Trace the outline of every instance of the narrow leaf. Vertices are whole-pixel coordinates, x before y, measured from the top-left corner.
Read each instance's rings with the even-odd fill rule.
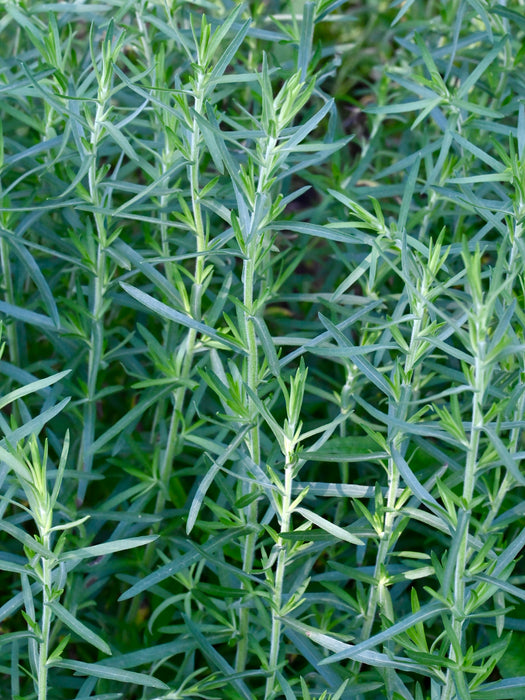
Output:
[[[489,66],[499,54],[508,38],[506,34],[496,43],[492,49],[476,66],[472,72],[461,84],[457,92],[458,98],[464,98]]]
[[[436,500],[421,483],[410,468],[408,464],[399,451],[392,447],[391,453],[394,461],[405,482],[415,496],[423,503],[430,504],[439,508],[440,506]]]
[[[140,593],[154,586],[177,573],[184,570],[194,563],[202,559],[202,554],[198,551],[192,551],[178,557],[172,561],[153,572],[132,586],[118,598],[119,602],[131,598]],[[211,539],[206,544],[202,549],[205,553],[209,553],[220,547],[224,546],[228,542],[241,536],[243,532],[248,532],[250,528],[240,528]]]
[[[525,478],[520,471],[515,457],[510,453],[502,441],[492,428],[488,426],[484,426],[485,431],[489,437],[499,456],[504,465],[519,484],[525,484]]]
[[[363,545],[364,541],[349,532],[345,529],[332,523],[324,518],[307,509],[301,507],[297,507],[294,512],[298,513],[314,524],[338,539],[343,540],[355,545]]]
[[[525,676],[521,676],[497,681],[492,683],[488,683],[480,686],[471,694],[472,700],[522,700],[525,696]]]
[[[0,301],[0,313],[3,313],[24,323],[27,323],[35,326],[41,329],[51,330],[56,332],[59,327],[57,325],[52,319],[42,314],[2,301]]]
[[[57,601],[54,601],[48,604],[58,619],[59,619],[70,629],[78,635],[80,639],[84,640],[106,654],[111,655],[111,650],[107,643],[98,635],[72,615],[72,614]]]
[[[249,425],[242,429],[232,442],[223,452],[219,458],[213,463],[199,484],[191,505],[188,515],[186,526],[186,531],[188,535],[193,528],[199,513],[205,496],[216,475],[221,468],[232,456],[234,452],[244,439],[246,433],[249,429]]]
[[[310,61],[314,29],[314,19],[316,4],[315,2],[307,2],[304,4],[298,55],[297,58],[297,66],[301,73],[301,81],[304,82],[306,80]]]
[[[148,408],[156,403],[163,397],[173,391],[173,386],[169,385],[148,394],[147,397],[143,399],[138,403],[126,414],[95,440],[88,449],[88,454],[96,454],[111,440],[115,437],[121,435],[125,429],[139,420],[143,414]]]
[[[226,49],[221,54],[209,77],[210,84],[217,81],[223,74],[234,57],[247,34],[251,23],[251,19],[247,19],[241,26],[237,33]]]
[[[259,339],[272,374],[276,377],[280,377],[280,369],[274,343],[267,326],[263,318],[258,316],[251,316],[250,319],[255,327],[257,335]]]
[[[238,352],[246,353],[245,349],[235,342],[219,333],[212,328],[203,323],[192,318],[170,307],[138,289],[126,283],[121,283],[122,288],[132,297],[152,311],[162,317],[176,322],[184,326],[195,330]]]
[[[73,670],[76,675],[82,675],[102,678],[119,682],[160,689],[161,690],[169,690],[169,687],[149,674],[138,673],[117,668],[94,663],[87,663],[79,661],[65,660],[52,662],[53,667],[63,668]]]
[[[247,700],[252,700],[253,695],[244,682],[240,679],[235,677],[235,671],[227,661],[213,646],[208,640],[207,637],[199,628],[188,616],[184,614],[183,618],[189,630],[197,642],[202,652],[211,664],[221,672],[225,678],[229,678],[231,684],[235,686],[238,692]]]
[[[339,652],[323,661],[322,663],[335,663],[350,658],[355,658],[364,651],[368,650],[391,639],[395,636],[411,628],[416,624],[436,616],[439,613],[446,610],[445,606],[437,601],[435,601],[425,606],[418,611],[407,616],[387,629],[360,643],[352,647],[348,650]]]
[[[146,545],[156,540],[158,535],[135,537],[119,540],[115,540],[100,544],[78,549],[74,551],[66,552],[60,556],[60,561],[75,560],[104,556],[117,552]]]
[[[69,374],[72,370],[65,370],[49,377],[29,383],[24,386],[12,391],[0,399],[0,409],[12,402],[20,398],[29,394],[38,392],[45,388],[54,384],[62,379]]]

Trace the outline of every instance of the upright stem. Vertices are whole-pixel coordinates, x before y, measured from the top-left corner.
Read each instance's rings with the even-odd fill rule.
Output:
[[[193,282],[189,307],[184,310],[196,320],[201,320],[202,310],[202,298],[204,291],[204,281],[206,241],[206,235],[200,199],[200,130],[196,116],[194,117],[190,137],[190,160],[187,168],[191,195],[196,252]],[[196,330],[190,327],[185,340],[185,347],[181,350],[184,354],[180,371],[181,385],[172,394],[173,405],[171,411],[166,446],[161,456],[159,471],[160,487],[157,493],[154,511],[156,515],[164,512],[175,457],[181,449],[179,436],[180,430],[180,420],[184,407],[187,391],[184,381],[190,377],[193,366],[197,336]],[[205,95],[205,86],[199,73],[194,84],[194,109],[197,114],[202,114]],[[164,256],[169,257],[170,251],[166,224],[161,224],[161,243]],[[151,566],[156,550],[156,545],[152,543],[146,548],[145,555],[146,566]],[[129,616],[133,615],[139,602],[133,602]],[[166,331],[166,344],[169,344],[169,325]],[[166,275],[170,278],[169,265],[166,265]]]
[[[388,483],[386,512],[384,516],[383,525],[374,571],[374,577],[378,583],[382,576],[382,570],[386,561],[392,542],[392,535],[397,515],[396,511],[397,493],[399,486],[399,473],[392,457],[388,458]],[[372,586],[369,596],[365,619],[362,627],[361,638],[364,641],[370,637],[383,586],[378,584]]]
[[[471,427],[465,467],[465,472],[463,488],[463,502],[466,506],[471,503],[474,494],[481,432],[484,422],[482,406],[486,385],[485,340],[479,340],[477,347],[473,348],[475,355],[472,389],[472,400]],[[466,523],[454,570],[452,628],[456,638],[461,644],[467,619],[464,613],[466,604],[464,578],[469,559],[468,542],[470,523],[470,510],[466,508],[465,513]],[[447,673],[442,700],[453,700],[456,696],[456,683],[450,668]],[[475,336],[479,339],[485,337],[486,329],[482,320],[484,311],[480,309],[478,313],[474,312],[471,322],[476,326]],[[449,650],[449,658],[454,661],[459,661],[456,657],[455,646],[451,644]],[[459,669],[457,673],[463,676],[463,672]]]
[[[6,303],[15,305],[15,298],[10,259],[9,254],[9,243],[3,236],[0,240],[0,259],[2,274],[4,282],[4,296]],[[10,362],[16,366],[20,365],[18,341],[15,324],[10,323],[6,325],[6,333]]]
[[[259,370],[257,340],[254,325],[250,318],[250,314],[253,307],[255,271],[255,257],[254,242],[249,246],[248,257],[244,260],[243,275],[243,283],[244,287],[243,300],[245,311],[245,334],[248,354],[246,376],[247,384],[252,391],[257,392]],[[236,661],[236,671],[241,672],[245,667],[248,653],[249,617],[249,609],[241,606],[239,622],[240,641],[237,648]],[[256,533],[251,531],[245,538],[243,554],[243,571],[247,573],[251,572],[253,568]],[[254,425],[247,435],[248,448],[251,459],[258,465],[260,460],[259,425]],[[253,523],[257,521],[257,504],[254,500],[248,507],[247,521]],[[249,406],[253,408],[253,401],[249,398]],[[255,487],[250,486],[250,491]]]
[[[246,384],[256,394],[259,382],[259,362],[256,331],[252,319],[254,311],[254,299],[256,276],[256,262],[261,246],[263,233],[251,231],[252,238],[247,247],[247,256],[243,262],[243,278],[244,330],[248,355],[246,373]],[[272,168],[272,159],[277,141],[274,137],[268,137],[259,176],[251,220],[254,221],[257,201],[263,194],[267,188]],[[235,669],[240,673],[245,669],[248,652],[249,628],[249,609],[241,606],[239,622],[240,639],[237,649]],[[253,531],[246,536],[243,554],[243,571],[247,573],[252,572],[255,553],[256,535]],[[247,436],[250,457],[256,464],[260,464],[260,444],[259,425],[255,424]],[[257,504],[255,500],[248,507],[247,519],[249,523],[257,523]],[[249,406],[253,409],[253,401],[248,399]],[[256,487],[250,486],[250,491]]]
[[[104,332],[104,300],[106,289],[106,246],[107,234],[105,216],[96,210],[94,214],[95,229],[97,240],[95,269],[91,284],[91,327],[88,356],[87,396],[84,405],[83,427],[81,447],[79,454],[79,470],[88,473],[92,470],[93,459],[91,449],[95,435],[96,411],[96,397],[100,364],[102,360]],[[99,87],[96,111],[90,141],[91,150],[88,174],[88,185],[91,202],[96,209],[100,208],[101,200],[97,177],[97,149],[102,136],[103,124],[109,92],[109,86],[102,83]],[[88,482],[80,479],[77,496],[79,502],[83,502]]]
[[[49,655],[49,646],[52,617],[52,611],[49,603],[52,590],[52,565],[46,556],[41,557],[42,575],[42,614],[40,627],[42,636],[38,651],[38,700],[47,700],[48,682],[48,668],[47,663]],[[50,549],[50,533],[44,535],[42,543],[45,548]]]
[[[269,700],[275,690],[277,666],[279,662],[282,625],[280,618],[282,603],[284,578],[287,564],[287,556],[286,541],[280,536],[277,541],[278,553],[274,584],[272,616],[272,625],[270,643],[269,668],[271,672],[266,684],[265,699]],[[292,495],[294,463],[291,453],[286,461],[285,472],[284,493],[282,499],[282,507],[280,533],[290,532]]]
[[[188,173],[191,196],[196,247],[196,256],[194,272],[194,280],[191,293],[190,308],[186,310],[194,319],[200,320],[202,313],[202,298],[204,290],[204,272],[206,244],[206,234],[203,219],[200,197],[199,171],[200,167],[200,131],[196,116],[193,121],[190,150],[190,163],[188,167]],[[159,475],[162,487],[158,492],[155,510],[156,514],[162,512],[166,502],[166,495],[173,468],[173,461],[180,447],[178,438],[180,427],[180,419],[184,406],[186,394],[186,388],[183,381],[181,386],[173,393],[173,407],[170,423],[167,445],[161,462]],[[188,379],[192,371],[197,337],[196,329],[190,328],[186,337],[184,357],[181,369],[181,379]],[[197,114],[201,114],[204,100],[204,86],[199,74],[194,87],[195,95],[194,109]],[[168,245],[163,236],[163,249]]]
[[[386,510],[383,521],[383,526],[374,571],[374,578],[379,582],[382,576],[382,572],[390,549],[393,545],[392,538],[397,518],[396,504],[400,478],[398,469],[393,458],[389,456],[387,468],[388,478]],[[417,387],[419,373],[415,376],[417,352],[421,342],[420,334],[426,314],[425,305],[420,301],[416,301],[413,305],[413,312],[416,317],[412,326],[410,345],[405,359],[404,374],[406,378],[410,378],[411,382],[403,384],[401,389],[403,393],[402,400],[397,403],[396,416],[400,421],[405,421],[410,400]],[[374,585],[370,590],[366,615],[361,634],[361,639],[366,641],[370,636],[383,589],[383,585]],[[399,432],[393,437],[392,443],[397,451],[401,448],[404,437],[403,433]],[[428,292],[424,284],[420,290],[422,297]]]

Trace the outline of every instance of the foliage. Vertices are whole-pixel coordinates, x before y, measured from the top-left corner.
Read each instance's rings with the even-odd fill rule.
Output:
[[[523,565],[524,515],[525,312],[525,57],[523,0],[393,1],[298,0],[258,2],[158,0],[52,3],[2,0],[0,89],[0,309],[4,345],[0,368],[1,695],[26,700],[219,698],[482,700],[525,697]]]

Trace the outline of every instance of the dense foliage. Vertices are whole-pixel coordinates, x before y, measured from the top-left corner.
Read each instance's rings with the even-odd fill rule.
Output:
[[[0,22],[0,305],[3,351],[0,367],[0,696],[22,699],[159,699],[490,700],[525,697],[524,485],[525,331],[525,5],[523,0],[334,1],[112,0],[46,3],[29,0],[2,0]]]

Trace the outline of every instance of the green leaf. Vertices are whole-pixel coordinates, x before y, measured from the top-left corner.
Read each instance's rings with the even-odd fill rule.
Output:
[[[158,539],[158,535],[135,537],[119,540],[115,540],[100,544],[86,547],[82,547],[76,550],[63,553],[59,556],[60,561],[74,561],[89,558],[105,556],[118,552],[146,545]]]
[[[61,639],[59,643],[51,653],[47,661],[47,665],[50,665],[53,661],[62,659],[62,653],[69,643],[70,639],[70,635],[68,634]]]
[[[194,563],[202,559],[202,553],[199,551],[190,551],[159,568],[132,586],[124,593],[119,597],[119,602],[129,599],[142,592],[149,589],[168,578],[189,567]],[[211,539],[201,548],[204,553],[209,554],[234,539],[250,531],[250,528],[241,528],[230,531]]]
[[[282,367],[304,354],[311,348],[314,348],[324,343],[328,340],[333,337],[330,331],[326,331],[321,333],[314,338],[305,339],[301,342],[301,346],[278,361],[281,367]],[[342,332],[345,328],[350,327],[360,319],[365,316],[378,307],[382,303],[378,300],[375,300],[358,309],[357,311],[350,315],[335,327]]]
[[[41,297],[45,304],[52,320],[56,328],[60,328],[60,322],[57,305],[52,291],[49,286],[36,261],[27,248],[12,235],[6,232],[9,247],[13,249],[22,262],[28,273],[38,289]],[[25,153],[26,157],[34,149],[29,149]],[[0,230],[0,236],[4,233]],[[42,144],[39,144],[39,151]],[[51,144],[47,142],[48,147]]]
[[[303,14],[301,26],[301,30],[297,60],[297,67],[300,71],[302,83],[306,80],[311,57],[312,44],[314,31],[314,20],[316,9],[316,3],[308,1],[303,5]]]
[[[219,342],[221,346],[222,344],[238,352],[245,354],[246,350],[239,344],[227,337],[211,328],[205,324],[171,308],[153,297],[126,283],[121,283],[122,288],[132,297],[152,311],[162,317],[175,322],[192,329]]]
[[[223,656],[210,643],[207,637],[191,619],[187,615],[183,614],[183,618],[190,632],[197,642],[201,651],[207,659],[209,663],[220,671],[246,700],[252,700],[253,696],[243,680],[237,677],[233,668]]]
[[[241,430],[228,447],[223,452],[220,457],[216,459],[210,467],[198,486],[191,504],[187,519],[186,528],[187,534],[190,534],[194,526],[201,508],[205,496],[209,488],[213,482],[217,474],[225,463],[232,458],[235,451],[245,438],[245,436],[250,427],[246,426],[243,430]]]
[[[506,7],[504,6],[496,5],[489,8],[489,13],[498,15],[506,18],[514,22],[524,30],[525,30],[525,17],[520,13]]]
[[[370,650],[354,653],[358,645],[347,644],[336,638],[305,624],[286,617],[283,621],[286,625],[298,630],[308,638],[317,644],[330,651],[336,652],[336,654],[323,659],[319,662],[320,671],[328,663],[337,656],[347,654],[349,655],[344,657],[354,659],[360,663],[364,663],[372,667],[391,668],[410,671],[427,675],[433,675],[431,670],[422,665],[395,656],[391,657],[386,654]]]
[[[87,642],[106,654],[111,655],[111,650],[109,646],[103,639],[75,617],[56,600],[48,604],[55,615],[59,619],[82,640]]]
[[[22,461],[13,453],[0,446],[0,460],[16,473],[18,477],[29,483],[32,481],[32,476],[26,464]]]
[[[481,685],[472,692],[472,700],[525,700],[525,676],[511,678]]]
[[[74,671],[76,675],[86,676],[106,679],[118,682],[165,690],[169,690],[169,686],[148,674],[133,672],[100,664],[69,660],[61,660],[52,662],[52,667],[64,668]]]
[[[511,454],[503,442],[491,426],[484,426],[485,431],[489,437],[495,449],[503,464],[514,478],[518,484],[525,484],[525,478],[520,471],[515,457]]]
[[[375,493],[375,486],[368,486],[338,483],[306,482],[301,482],[295,481],[293,485],[293,493],[300,492],[307,488],[309,494],[317,496],[332,497],[359,498],[373,498]],[[397,496],[401,495],[404,489],[399,489],[395,492]],[[344,461],[344,457],[341,457],[339,461]],[[382,489],[386,494],[386,489]]]
[[[8,316],[27,324],[36,326],[38,328],[56,332],[57,330],[61,330],[55,321],[44,315],[0,300],[0,313],[6,314]]]
[[[393,27],[397,24],[408,11],[413,4],[415,0],[406,0],[406,2],[401,3],[401,8],[392,22],[391,25]]]
[[[416,185],[416,181],[420,166],[420,161],[418,158],[414,163],[411,168],[405,185],[402,203],[399,211],[398,222],[398,229],[403,232],[406,229],[410,207],[412,202]]]
[[[278,230],[292,231],[314,237],[345,243],[352,243],[352,235],[336,228],[303,222],[274,222],[271,228]]]
[[[385,115],[390,114],[399,114],[413,111],[417,111],[430,108],[432,109],[442,101],[440,97],[434,94],[434,98],[430,98],[412,101],[399,104],[394,104],[386,106],[371,107],[367,107],[365,111],[371,114]]]
[[[280,377],[280,369],[274,343],[267,326],[263,318],[259,316],[250,316],[249,319],[254,325],[259,339],[272,374],[276,377]]]
[[[443,577],[441,592],[444,598],[448,598],[456,574],[458,557],[466,534],[469,523],[469,515],[464,509],[459,509],[457,516],[457,525],[452,535],[452,540],[449,546],[447,556],[447,562]]]
[[[352,534],[345,529],[332,523],[324,518],[303,507],[298,507],[293,511],[302,515],[310,522],[324,530],[337,539],[345,541],[355,545],[363,545],[364,541],[358,537]]]
[[[438,601],[434,601],[426,605],[416,612],[408,615],[385,630],[358,644],[345,650],[341,651],[329,657],[321,663],[335,663],[350,658],[355,659],[360,656],[363,652],[372,649],[372,648],[389,640],[413,626],[419,623],[434,617],[439,613],[446,610],[445,606]]]
[[[415,496],[424,504],[434,506],[440,509],[438,502],[436,500],[420,482],[413,471],[408,464],[399,451],[392,447],[391,451],[394,462],[405,482]]]
[[[479,580],[493,585],[497,591],[502,591],[522,600],[525,600],[525,590],[506,581],[496,577],[483,574],[478,574],[473,576],[474,580]]]
[[[151,392],[148,392],[147,396],[140,401],[127,413],[94,441],[88,449],[88,454],[96,454],[109,442],[114,438],[121,435],[131,425],[138,422],[148,408],[173,391],[173,385],[169,385]]]
[[[238,50],[245,38],[248,32],[251,23],[250,19],[244,21],[234,37],[226,49],[221,51],[219,59],[215,65],[208,79],[211,84],[219,80],[235,56]],[[225,33],[233,23],[241,10],[241,5],[230,15],[217,34]],[[210,50],[212,50],[213,41],[210,45]],[[215,40],[215,35],[213,39]]]
[[[500,53],[504,45],[508,40],[508,36],[506,35],[501,38],[487,54],[483,58],[465,80],[462,80],[460,86],[457,91],[457,96],[461,99],[465,97],[483,74]]]
[[[372,384],[378,388],[385,395],[395,402],[396,398],[393,393],[392,387],[382,374],[366,359],[362,357],[358,347],[354,346],[348,338],[327,318],[323,314],[319,314],[319,318],[332,337],[337,341],[345,356],[351,357],[353,362]]]
[[[304,450],[300,452],[300,457],[310,460],[336,462],[346,461],[353,462],[359,462],[384,458],[388,456],[387,452],[377,450],[377,444],[371,437],[365,436],[353,436],[342,438],[337,437],[329,439],[319,450]],[[342,488],[347,485],[341,484]],[[339,486],[339,484],[334,484],[334,486]]]
[[[20,427],[12,431],[6,432],[6,438],[2,440],[3,443],[7,439],[12,444],[16,444],[31,435],[38,435],[46,424],[62,411],[70,403],[70,397],[67,397],[57,404],[39,414],[38,416],[27,421]]]
[[[300,143],[311,133],[333,108],[334,103],[333,100],[328,100],[309,120],[299,126],[294,128],[290,136],[286,141],[282,149],[283,153],[290,152],[297,152]],[[288,168],[286,172],[290,172]]]

